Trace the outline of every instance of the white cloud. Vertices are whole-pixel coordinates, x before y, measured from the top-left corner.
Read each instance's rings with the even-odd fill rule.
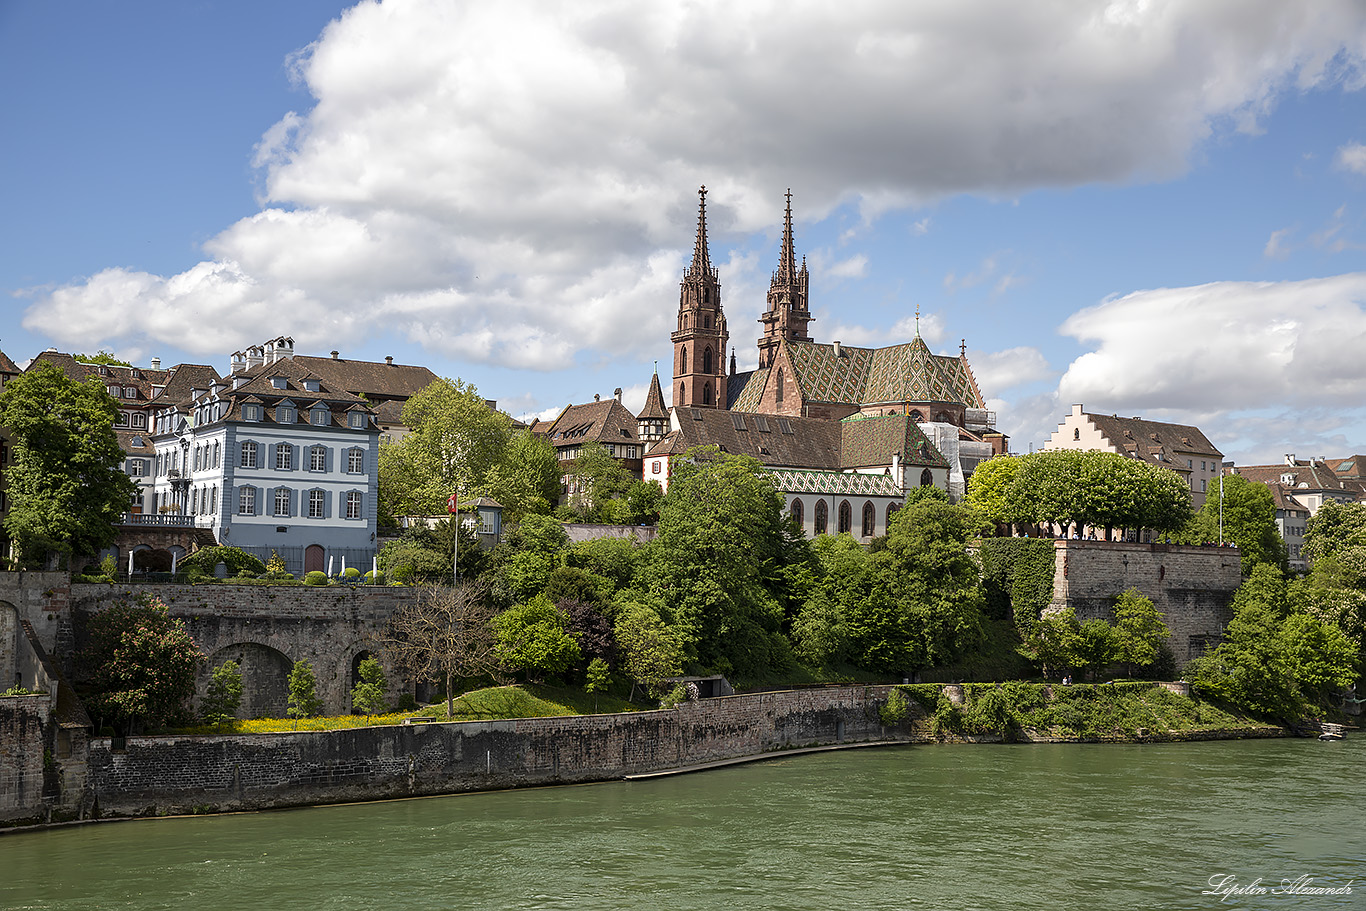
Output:
[[[969,360],[979,386],[985,395],[997,395],[1013,387],[1046,379],[1055,375],[1041,351],[1033,347],[1021,346],[990,353],[969,352]]]
[[[1282,93],[1356,78],[1361,69],[1366,12],[1358,2],[1213,4],[1209,3],[1027,4],[989,0],[936,5],[867,0],[856,8],[771,1],[704,0],[686,5],[601,2],[464,4],[432,0],[365,1],[341,16],[290,62],[295,77],[317,101],[310,111],[288,113],[266,132],[253,153],[263,211],[230,226],[204,246],[211,260],[170,278],[116,268],[36,298],[23,323],[67,345],[144,348],[166,345],[216,354],[266,333],[287,332],[309,347],[352,344],[380,326],[471,361],[544,369],[635,355],[654,348],[671,321],[677,278],[691,244],[696,184],[708,183],[712,236],[773,229],[789,182],[807,222],[853,202],[864,217],[962,192],[1010,197],[1034,188],[1167,177],[1183,171],[1193,150],[1220,128],[1253,129]]]
[[[1359,143],[1348,143],[1337,150],[1335,161],[1339,168],[1357,173],[1366,174],[1366,145]]]
[[[858,254],[832,264],[823,271],[823,275],[830,277],[847,278],[861,278],[867,275],[868,257],[862,254]]]
[[[913,223],[911,230],[913,235],[918,236],[925,236],[929,231],[931,218],[928,216]]]
[[[1218,413],[1297,403],[1317,405],[1354,405],[1366,397],[1366,360],[1361,355],[1366,339],[1366,272],[1320,279],[1274,283],[1220,282],[1197,286],[1140,291],[1079,311],[1063,323],[1061,332],[1083,342],[1096,342],[1095,350],[1073,361],[1058,385],[1061,400],[1095,405],[1102,411],[1140,412],[1160,405],[1180,410]]]
[[[1291,251],[1286,244],[1286,239],[1294,232],[1294,228],[1284,228],[1272,232],[1263,250],[1263,256],[1272,259],[1285,259]]]

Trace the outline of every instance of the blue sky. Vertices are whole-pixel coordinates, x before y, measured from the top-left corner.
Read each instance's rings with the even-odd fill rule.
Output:
[[[621,386],[639,404],[655,359],[668,365],[678,277],[692,244],[697,184],[708,184],[712,251],[741,368],[755,363],[756,320],[776,257],[784,190],[792,187],[798,252],[810,259],[815,338],[873,345],[907,340],[920,306],[922,334],[941,352],[965,340],[980,383],[1019,452],[1041,443],[1075,400],[1093,410],[1196,423],[1239,464],[1366,451],[1366,91],[1366,10],[1351,2],[881,3],[699,2],[694,4],[373,2],[44,3],[0,1],[0,167],[0,290],[5,311],[0,347],[21,364],[44,347],[227,366],[230,352],[275,335],[293,335],[301,352],[418,363],[470,381],[514,414],[545,413]]]

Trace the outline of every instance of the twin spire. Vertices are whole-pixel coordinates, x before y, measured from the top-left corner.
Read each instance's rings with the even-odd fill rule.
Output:
[[[698,226],[693,257],[688,273],[688,277],[710,277],[714,273],[710,262],[706,229],[706,221],[705,200],[707,191],[704,184],[699,189],[699,203]]]

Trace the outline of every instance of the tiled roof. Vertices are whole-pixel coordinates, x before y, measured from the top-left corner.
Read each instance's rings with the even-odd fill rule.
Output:
[[[439,379],[431,370],[424,366],[407,365],[299,355],[292,359],[311,371],[331,387],[365,395],[371,399],[407,399]]]
[[[539,421],[532,430],[537,433],[545,433],[552,444],[558,448],[579,445],[591,441],[596,441],[605,444],[638,442],[638,420],[627,408],[614,398],[580,405],[569,405],[548,428],[543,430]]]
[[[2,351],[0,351],[0,374],[18,374],[21,372],[15,363]]]
[[[891,464],[893,454],[899,454],[904,463],[920,466],[947,468],[949,464],[911,418],[905,415],[870,416],[856,415],[841,421],[841,468],[877,467]]]
[[[679,429],[668,433],[648,450],[647,456],[680,453],[697,446],[718,445],[724,452],[751,456],[766,465],[806,468],[839,469],[840,424],[819,419],[771,415],[760,415],[714,409],[685,407],[673,409]]]
[[[207,391],[213,383],[220,381],[219,375],[210,365],[182,364],[171,368],[165,381],[165,387],[158,397],[158,405],[188,401],[192,396],[192,391],[196,389]]]
[[[643,409],[638,415],[639,420],[657,420],[661,421],[667,418],[667,413],[665,409],[661,388],[657,371],[653,374]]]
[[[933,354],[918,335],[912,342],[875,349],[841,346],[840,356],[835,355],[834,346],[809,342],[783,342],[793,367],[798,386],[806,401],[868,404],[884,402],[958,402],[973,408],[985,408],[985,404],[964,358]]]
[[[116,436],[122,450],[129,455],[155,455],[155,447],[153,443],[153,435],[150,431],[142,430],[121,430],[116,430]]]
[[[1214,447],[1199,429],[1193,426],[1145,420],[1138,417],[1127,418],[1111,415],[1085,413],[1086,416],[1119,451],[1149,462],[1185,471],[1188,467],[1176,457],[1179,453],[1183,459],[1190,454],[1199,457],[1221,459],[1223,454]]]
[[[733,374],[727,379],[728,410],[754,413],[759,410],[761,398],[769,371],[766,367],[752,371]]]
[[[294,424],[307,425],[311,423],[310,406],[321,403],[327,406],[330,412],[330,426],[348,427],[346,413],[358,409],[370,415],[374,412],[363,399],[350,392],[333,388],[319,378],[319,389],[315,391],[305,389],[304,380],[317,379],[316,375],[295,359],[284,358],[229,377],[227,383],[220,388],[217,400],[228,405],[220,421],[243,421],[242,406],[249,403],[263,405],[263,416],[256,422],[264,425],[277,424],[277,406],[285,402],[295,405]],[[168,401],[172,389],[168,386],[165,404],[184,417],[192,414],[197,406],[214,399],[211,391],[192,401],[188,395],[179,402]],[[198,384],[206,375],[191,370],[184,378],[185,388],[207,388]],[[276,388],[271,381],[276,376],[284,379],[283,388]],[[373,425],[367,421],[367,429],[373,429]]]
[[[1294,466],[1287,465],[1239,466],[1235,469],[1236,473],[1248,480],[1270,485],[1283,483],[1287,474],[1291,479],[1287,486],[1295,494],[1307,491],[1325,491],[1357,493],[1361,490],[1361,482],[1338,476],[1325,462],[1302,460],[1297,460]]]
[[[86,363],[78,360],[72,355],[49,350],[42,352],[33,359],[28,369],[32,370],[44,363],[55,365],[68,377],[79,382],[93,375],[107,386],[117,386],[121,389],[133,388],[137,390],[135,398],[129,399],[120,395],[118,399],[122,407],[141,407],[159,395],[174,370],[167,370]]]
[[[801,493],[868,496],[901,497],[902,493],[897,481],[887,474],[869,474],[822,470],[766,468],[779,490],[785,493]]]

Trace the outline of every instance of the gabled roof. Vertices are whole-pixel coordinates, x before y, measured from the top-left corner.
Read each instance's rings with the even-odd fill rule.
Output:
[[[1284,484],[1292,495],[1317,491],[1356,495],[1362,490],[1362,483],[1356,480],[1340,477],[1325,462],[1317,460],[1296,460],[1294,465],[1238,466],[1235,470],[1237,474],[1248,480],[1266,484]]]
[[[957,357],[933,354],[918,335],[912,342],[875,349],[841,345],[837,356],[833,344],[785,340],[781,343],[793,368],[795,381],[805,401],[858,404],[893,402],[957,402],[972,408],[986,408],[964,355]],[[737,393],[737,408],[754,407],[744,398],[745,392]]]
[[[1222,453],[1194,426],[1146,420],[1138,417],[1127,418],[1114,415],[1083,413],[1117,450],[1145,461],[1184,471],[1188,469],[1183,460],[1188,456],[1222,459]],[[1176,461],[1179,453],[1182,461]]]
[[[841,453],[840,466],[844,468],[864,468],[891,465],[893,454],[899,455],[903,463],[917,466],[949,468],[947,461],[920,429],[914,420],[905,415],[868,416],[855,415],[840,422],[841,436]]]
[[[425,366],[408,365],[297,355],[284,360],[293,360],[316,375],[332,388],[362,394],[371,399],[393,399],[406,400],[440,378]]]
[[[657,371],[653,374],[643,409],[638,416],[638,420],[665,420],[667,416]]]
[[[760,368],[755,370],[731,375],[727,382],[728,410],[754,413],[759,411],[762,395],[769,372],[768,368]]]
[[[537,433],[544,433],[555,447],[559,448],[572,446],[594,441],[605,444],[638,442],[638,419],[614,397],[591,403],[568,406],[549,427],[543,429],[539,421],[532,430]]]
[[[0,351],[0,374],[7,375],[16,375],[22,372],[8,356],[2,351]]]
[[[221,381],[217,372],[212,366],[193,364],[181,364],[171,368],[163,382],[165,387],[157,397],[157,404],[179,403],[190,399],[194,389],[207,390],[216,382]]]
[[[122,389],[133,388],[137,390],[136,398],[132,400],[119,395],[120,405],[124,407],[139,407],[145,405],[160,394],[161,387],[165,385],[176,368],[169,370],[86,363],[69,354],[48,350],[37,355],[27,369],[32,370],[42,364],[53,364],[69,378],[80,382],[93,375],[107,386],[116,386]],[[202,368],[211,372],[213,368]]]
[[[673,408],[678,429],[671,431],[647,450],[647,456],[681,453],[697,446],[718,445],[724,452],[751,456],[766,465],[800,468],[839,468],[840,424],[819,419],[771,415],[759,415],[705,408]]]

